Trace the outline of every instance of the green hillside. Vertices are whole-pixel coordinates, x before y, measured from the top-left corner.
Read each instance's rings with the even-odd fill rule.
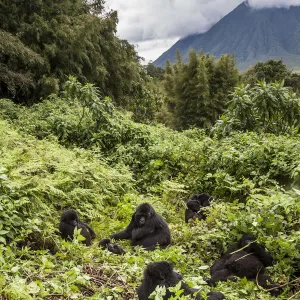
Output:
[[[107,103],[100,108],[98,116],[102,121],[98,130],[89,135],[94,129],[92,109],[88,110],[82,118],[82,105],[74,98],[59,98],[55,97],[29,108],[17,106],[8,100],[1,99],[0,143],[1,187],[1,260],[0,291],[3,299],[136,299],[136,287],[140,284],[145,265],[153,261],[167,260],[173,262],[176,268],[182,272],[186,281],[200,289],[203,297],[210,289],[203,280],[209,276],[209,267],[231,243],[235,241],[246,231],[257,235],[259,241],[264,243],[275,259],[275,264],[267,270],[274,280],[281,283],[288,282],[299,257],[300,238],[299,233],[300,199],[299,183],[300,151],[299,137],[279,136],[260,133],[233,133],[227,137],[220,138],[207,136],[203,131],[194,129],[180,133],[163,127],[138,124],[121,114]],[[166,249],[151,252],[131,247],[129,241],[120,242],[127,252],[124,256],[117,256],[98,247],[96,242],[127,226],[137,205],[143,202],[150,202],[169,224],[172,236],[172,245]],[[95,230],[97,237],[91,248],[77,242],[66,242],[61,239],[57,230],[61,212],[67,208],[73,208],[78,211],[82,220],[88,222]],[[206,220],[190,224],[184,222],[185,199],[202,190],[211,193],[216,199]],[[220,282],[215,289],[223,292],[228,299],[271,299],[269,293],[263,291],[252,282],[242,279],[235,282]],[[294,293],[286,287],[283,294],[277,299],[285,299]]]

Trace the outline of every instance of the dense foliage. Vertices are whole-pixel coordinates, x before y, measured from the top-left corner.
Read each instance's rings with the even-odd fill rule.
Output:
[[[218,60],[209,54],[190,52],[188,62],[184,64],[178,51],[176,64],[167,63],[165,70],[150,64],[142,68],[133,46],[116,37],[117,15],[115,11],[104,11],[104,0],[66,0],[62,1],[38,0],[2,0],[0,4],[0,96],[9,98],[0,100],[0,299],[136,299],[136,288],[141,282],[143,270],[148,263],[163,260],[171,261],[182,272],[187,283],[199,288],[203,297],[210,291],[204,279],[209,277],[209,266],[234,242],[244,233],[253,233],[264,243],[276,262],[266,270],[276,282],[284,285],[284,292],[278,299],[296,299],[300,289],[300,281],[292,281],[294,271],[300,268],[300,141],[299,137],[300,103],[297,95],[299,76],[288,71],[281,61],[259,63],[242,76],[238,74],[234,55],[224,55]],[[172,237],[172,245],[163,250],[147,251],[131,247],[129,241],[119,242],[126,252],[125,256],[117,256],[97,246],[97,242],[128,225],[136,206],[148,201],[169,224]],[[69,208],[76,209],[81,220],[88,223],[96,231],[97,239],[90,248],[82,244],[82,237],[77,230],[73,242],[62,240],[57,229],[62,211]],[[221,282],[216,288],[224,293],[227,300],[242,300],[273,299],[255,283],[240,279],[235,282]],[[208,219],[185,224],[184,219],[185,199],[198,192],[207,192],[216,199],[208,210]],[[165,289],[157,288],[154,298],[161,300]],[[181,295],[179,284],[174,299],[190,299]],[[157,120],[168,125],[152,125]]]
[[[242,81],[247,84],[253,86],[259,81],[264,81],[270,83],[276,81],[280,82],[285,81],[285,86],[291,87],[294,91],[298,93],[300,89],[300,75],[289,70],[282,60],[275,61],[271,59],[265,62],[258,62],[253,66],[249,68],[246,72],[242,73]]]
[[[116,11],[104,11],[104,0],[94,0],[90,1],[82,0],[48,1],[34,0],[27,1],[21,0],[5,0],[0,2],[0,35],[1,41],[0,50],[0,87],[2,96],[10,96],[19,102],[36,103],[40,97],[45,97],[52,93],[57,93],[61,85],[66,79],[66,75],[70,74],[75,76],[82,82],[91,82],[97,86],[103,95],[109,95],[119,105],[129,102],[126,97],[130,96],[132,101],[136,100],[148,102],[152,95],[144,95],[149,89],[145,88],[146,74],[140,63],[133,46],[115,36],[118,19]],[[128,104],[126,108],[132,108]]]
[[[102,97],[92,84],[81,84],[71,76],[66,83],[62,97],[52,96],[47,100],[28,108],[19,106],[8,100],[0,99],[0,190],[0,223],[1,259],[0,292],[3,298],[20,299],[103,299],[136,299],[136,288],[140,283],[145,265],[152,261],[169,260],[183,273],[185,280],[193,286],[198,286],[203,296],[210,290],[203,279],[209,276],[208,266],[233,242],[245,232],[255,233],[259,241],[264,243],[275,259],[275,264],[267,270],[275,281],[284,284],[293,279],[291,275],[299,262],[300,237],[299,233],[300,201],[300,141],[298,135],[286,136],[262,130],[254,132],[236,132],[233,127],[224,137],[217,135],[207,136],[203,130],[195,129],[179,132],[160,126],[153,126],[136,123],[130,119],[130,115],[118,111],[108,97]],[[173,242],[167,249],[148,252],[141,249],[132,249],[128,241],[120,242],[127,252],[124,256],[116,256],[97,247],[97,241],[90,248],[79,243],[80,237],[71,242],[62,241],[57,232],[60,214],[65,208],[73,208],[78,211],[82,220],[88,222],[95,230],[98,241],[123,228],[129,221],[136,206],[145,201],[151,203],[170,225]],[[192,194],[205,191],[214,195],[215,201],[206,220],[190,224],[184,224],[184,201]],[[224,293],[229,300],[272,299],[270,295],[260,289],[252,282],[242,279],[235,282],[219,283],[217,289]],[[277,96],[285,92],[281,84],[265,85],[265,94],[274,99],[273,91],[279,89]],[[291,283],[278,299],[286,299],[295,293],[292,289],[295,284]],[[158,290],[156,299],[160,299],[162,290]],[[229,112],[235,112],[236,107]]]
[[[172,66],[168,60],[166,65],[164,85],[167,94],[169,98],[169,106],[173,114],[173,126],[179,129],[187,129],[192,126],[204,128],[210,128],[224,110],[226,106],[228,92],[233,89],[238,82],[238,71],[235,64],[235,58],[231,55],[223,55],[217,62],[212,55],[202,53],[198,56],[195,50],[191,50],[189,54],[189,60],[186,64],[182,62],[179,52],[177,52],[177,62]]]
[[[289,134],[298,133],[300,128],[300,99],[286,87],[283,87],[285,81],[268,84],[264,81],[260,81],[252,88],[244,85],[238,86],[233,94],[232,92],[232,99],[229,103],[229,106],[227,111],[217,123],[214,129],[218,132],[224,134],[229,133],[233,130],[247,130],[261,132],[268,132],[276,134]]]

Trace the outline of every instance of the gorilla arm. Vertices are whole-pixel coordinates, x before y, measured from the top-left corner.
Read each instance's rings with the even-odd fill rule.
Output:
[[[80,225],[84,225],[82,226],[86,227],[86,229],[90,232],[91,238],[92,239],[96,238],[96,235],[92,228],[85,223],[81,222],[80,221]]]
[[[132,237],[132,232],[135,227],[136,227],[135,222],[135,212],[132,216],[131,222],[129,224],[125,229],[117,233],[111,235],[110,238],[112,238],[116,240],[125,239],[131,239]]]

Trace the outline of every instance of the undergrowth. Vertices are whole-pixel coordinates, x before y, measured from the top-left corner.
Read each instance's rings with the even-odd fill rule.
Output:
[[[164,260],[171,261],[191,286],[200,288],[203,297],[210,290],[205,281],[209,274],[209,266],[234,242],[244,233],[252,232],[265,245],[275,259],[275,264],[266,270],[275,281],[284,284],[292,279],[292,274],[300,259],[300,137],[244,132],[232,132],[229,136],[222,138],[207,135],[204,131],[195,129],[183,132],[176,132],[161,126],[152,126],[135,123],[126,115],[122,114],[112,107],[108,98],[104,105],[92,101],[87,108],[76,95],[71,99],[66,96],[53,97],[40,104],[27,108],[14,105],[10,100],[0,100],[0,267],[0,293],[3,299],[136,299],[136,288],[140,284],[145,266],[150,262]],[[172,245],[166,249],[150,252],[131,247],[129,241],[119,241],[126,251],[125,256],[117,256],[98,247],[96,242],[127,226],[137,205],[148,201],[169,223],[172,236]],[[72,242],[63,241],[57,232],[61,212],[69,207],[77,210],[81,219],[89,223],[96,232],[97,238],[92,247],[86,247],[76,239]],[[241,279],[234,282],[221,282],[215,289],[224,293],[229,300],[273,299],[252,282]],[[184,223],[185,200],[194,193],[203,192],[211,193],[215,199],[206,220],[188,224]],[[291,285],[284,288],[284,293],[277,299],[287,299],[295,293]],[[96,118],[93,104],[99,104]]]

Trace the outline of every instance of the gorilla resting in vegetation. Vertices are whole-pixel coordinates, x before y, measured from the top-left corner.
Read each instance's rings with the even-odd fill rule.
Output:
[[[155,290],[157,286],[164,286],[167,288],[177,286],[178,282],[182,280],[182,275],[174,269],[172,264],[166,261],[152,263],[147,266],[144,272],[144,277],[141,284],[137,290],[139,300],[148,300],[151,293]],[[222,293],[216,292],[210,292],[207,299],[212,300],[221,300],[226,298]],[[189,288],[186,283],[182,282],[181,287],[184,291],[184,295],[189,295],[197,293],[197,289]],[[167,290],[166,295],[162,298],[165,300],[169,299],[173,293]],[[199,300],[201,299],[199,294],[197,294],[194,299]]]
[[[206,219],[205,213],[200,209],[204,207],[210,206],[210,201],[212,198],[211,196],[205,193],[201,193],[203,194],[195,194],[191,199],[187,200],[186,204],[187,206],[185,213],[185,221],[187,224],[189,219],[197,219],[202,220]]]
[[[111,244],[111,240],[106,238],[107,239],[103,239],[99,242],[98,246],[102,248],[102,249],[106,249],[111,252],[115,254],[125,254],[126,252],[122,247],[116,244],[112,243]]]
[[[157,214],[151,205],[147,203],[143,203],[137,207],[136,212],[132,216],[131,222],[129,224],[125,229],[120,232],[114,234],[110,237],[117,240],[122,239],[130,239],[133,246],[141,246],[147,250],[154,250],[157,244],[161,247],[167,247],[171,242],[171,238],[170,231],[168,225],[159,214]]]
[[[213,264],[210,271],[212,277],[207,281],[209,285],[214,286],[217,281],[235,280],[238,277],[245,277],[256,282],[265,289],[270,289],[270,293],[275,296],[280,295],[280,290],[277,284],[274,284],[269,276],[263,274],[264,268],[273,265],[273,259],[270,254],[266,252],[265,247],[255,242],[254,236],[247,234],[245,234],[238,243],[231,246],[224,255]]]
[[[88,246],[91,245],[91,240],[95,238],[96,236],[94,231],[86,224],[80,221],[79,220],[78,215],[76,211],[72,209],[63,212],[60,222],[59,226],[59,230],[63,238],[66,239],[72,240],[73,238],[74,232],[74,228],[81,229],[80,233],[85,239],[84,243]]]

